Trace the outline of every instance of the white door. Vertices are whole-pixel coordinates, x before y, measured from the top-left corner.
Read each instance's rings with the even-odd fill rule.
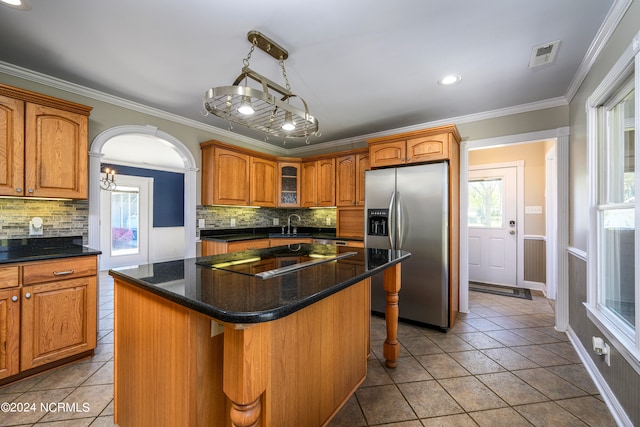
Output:
[[[101,190],[101,212],[100,217],[101,239],[101,270],[118,267],[145,264],[149,262],[149,231],[151,219],[149,206],[153,182],[153,178],[117,175],[117,189],[113,191]]]
[[[468,188],[469,200],[468,205],[469,251],[469,281],[510,286],[517,286],[517,167],[506,167],[491,169],[477,169],[469,171]]]

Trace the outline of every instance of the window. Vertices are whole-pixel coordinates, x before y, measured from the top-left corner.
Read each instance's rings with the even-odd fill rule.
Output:
[[[503,182],[502,178],[491,178],[484,180],[477,180],[469,181],[469,201],[468,214],[469,226],[474,227],[497,228],[503,227]]]
[[[640,302],[640,273],[638,269],[640,257],[636,248],[640,238],[636,225],[639,214],[636,193],[640,179],[634,172],[640,162],[635,155],[639,144],[636,129],[639,121],[636,109],[638,102],[637,88],[639,79],[636,72],[640,57],[637,53],[637,42],[628,48],[615,66],[588,100],[589,173],[591,178],[590,203],[590,223],[588,269],[589,273],[587,307],[589,316],[630,363],[640,371],[640,320],[637,315]]]
[[[111,246],[112,256],[135,254],[139,253],[138,230],[139,198],[139,189],[134,187],[118,186],[116,191],[111,192],[111,228],[112,242]]]
[[[598,220],[598,304],[624,329],[628,329],[628,335],[633,336],[635,328],[635,210],[635,164],[634,147],[635,133],[633,80],[629,80],[612,98],[609,102],[599,108],[599,125],[604,129],[598,141],[598,198],[597,202]]]

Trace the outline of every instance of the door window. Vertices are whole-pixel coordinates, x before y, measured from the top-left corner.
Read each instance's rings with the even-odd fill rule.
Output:
[[[503,205],[503,179],[501,177],[486,179],[469,181],[468,225],[471,227],[496,228],[502,228],[504,224]]]
[[[112,256],[127,255],[139,253],[138,227],[139,209],[139,188],[131,187],[118,186],[118,190],[111,192],[111,250]]]

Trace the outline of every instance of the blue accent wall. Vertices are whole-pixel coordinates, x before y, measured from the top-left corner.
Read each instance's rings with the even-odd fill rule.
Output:
[[[154,179],[153,192],[153,227],[173,227],[184,226],[184,174],[179,173],[156,170],[103,163],[101,166],[101,170],[108,168],[116,170],[116,182],[118,175],[124,175],[144,177],[149,177]]]

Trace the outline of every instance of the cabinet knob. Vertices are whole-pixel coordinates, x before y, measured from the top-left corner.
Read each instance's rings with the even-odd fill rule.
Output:
[[[22,191],[22,188],[18,187],[17,189],[16,187],[16,192],[19,193],[23,192]]]
[[[34,191],[34,189],[33,188],[29,188],[28,191],[29,193],[33,193]]]
[[[28,291],[25,295],[25,298],[28,299],[32,296],[31,295]]]
[[[14,296],[11,298],[13,302],[17,302],[18,301],[18,297],[16,296]]]

